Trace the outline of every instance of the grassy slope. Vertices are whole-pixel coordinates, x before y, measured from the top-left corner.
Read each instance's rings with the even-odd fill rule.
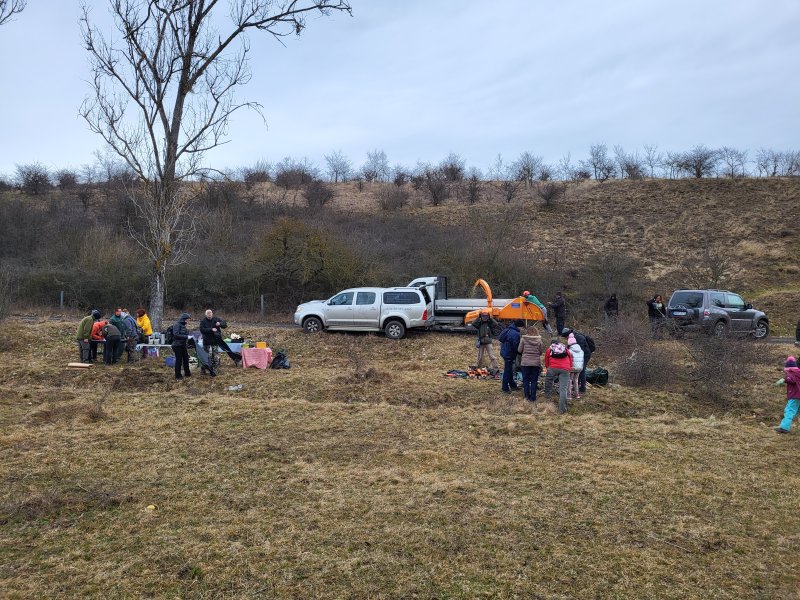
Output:
[[[293,330],[252,329],[242,332],[287,349],[295,368],[286,372],[225,371],[215,380],[197,377],[176,385],[168,369],[154,365],[66,372],[61,366],[73,358],[73,323],[10,323],[5,324],[0,381],[2,508],[0,515],[0,585],[6,597],[455,597],[596,598],[600,597],[797,598],[799,586],[800,527],[797,523],[798,435],[778,436],[770,431],[783,405],[782,392],[769,386],[775,370],[759,372],[750,391],[756,410],[721,412],[671,393],[596,388],[564,418],[547,405],[532,411],[518,399],[501,396],[498,382],[448,381],[441,373],[470,363],[473,350],[469,336],[415,335],[395,345],[381,337],[331,334],[310,337]],[[243,392],[226,392],[226,385],[244,383]]]

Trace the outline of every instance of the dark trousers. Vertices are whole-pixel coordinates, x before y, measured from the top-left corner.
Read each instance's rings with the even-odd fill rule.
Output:
[[[523,394],[526,399],[532,402],[536,402],[537,386],[541,368],[540,366],[522,366],[521,368],[523,381]]]
[[[97,353],[98,345],[99,345],[98,341],[91,341],[89,342],[90,348],[90,357],[92,361],[96,360],[98,352]]]
[[[504,366],[502,380],[502,391],[509,392],[512,390],[518,388],[514,380],[515,359],[504,359]]]
[[[110,337],[106,339],[104,351],[104,363],[107,365],[114,364],[117,362],[122,344],[120,337]]]
[[[135,358],[136,337],[128,337],[124,344],[125,350],[127,354],[127,362],[134,362]]]
[[[565,317],[563,316],[556,316],[556,328],[557,330],[556,335],[560,335],[563,330],[565,326]]]
[[[189,361],[189,356],[187,348],[183,346],[174,346],[172,347],[175,357],[175,378],[182,378],[181,370],[183,367],[183,372],[185,376],[190,376]]]

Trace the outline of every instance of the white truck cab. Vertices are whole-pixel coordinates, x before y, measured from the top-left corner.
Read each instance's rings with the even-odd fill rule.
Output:
[[[433,320],[433,301],[426,288],[406,287],[382,288],[370,287],[344,289],[327,300],[310,301],[299,305],[294,313],[294,322],[302,327],[306,333],[315,333],[325,329],[347,331],[383,331],[391,339],[401,339],[408,329],[429,327]]]

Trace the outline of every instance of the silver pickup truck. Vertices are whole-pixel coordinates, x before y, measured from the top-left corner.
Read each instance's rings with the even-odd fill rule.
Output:
[[[423,287],[419,288],[405,287],[385,288],[366,287],[346,289],[327,300],[310,301],[299,305],[294,314],[294,323],[302,327],[306,333],[315,333],[324,329],[347,331],[384,331],[386,336],[391,339],[401,339],[408,329],[429,327],[433,321],[433,302],[427,290]]]

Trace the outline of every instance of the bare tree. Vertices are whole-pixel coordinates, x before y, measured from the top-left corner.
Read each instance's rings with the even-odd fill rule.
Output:
[[[92,95],[84,101],[80,112],[89,125],[128,164],[139,180],[129,193],[139,220],[130,227],[133,237],[146,254],[151,268],[150,315],[156,329],[161,326],[167,265],[180,263],[187,255],[192,231],[191,188],[180,183],[211,171],[203,166],[204,154],[224,142],[230,115],[245,106],[259,110],[259,104],[235,101],[234,90],[250,81],[248,32],[264,31],[278,39],[301,32],[309,14],[327,14],[333,11],[352,12],[348,0],[227,0],[108,0],[118,37],[106,38],[99,27],[92,23],[88,5],[84,5],[81,20],[82,37],[92,65]]]
[[[522,183],[517,176],[513,165],[506,165],[503,160],[502,155],[498,154],[495,162],[489,172],[489,176],[492,183],[499,191],[503,199],[509,204],[518,196]]]
[[[352,162],[345,156],[341,150],[337,150],[324,157],[327,165],[327,171],[330,180],[337,184],[340,181],[345,182],[349,176],[352,170]]]
[[[14,14],[19,14],[25,9],[27,0],[0,0],[0,25],[4,24],[12,18]]]
[[[626,179],[642,179],[644,176],[644,165],[642,160],[636,152],[632,153],[627,153],[620,145],[614,147],[615,158],[621,178]]]
[[[567,184],[563,182],[545,181],[538,184],[536,188],[536,195],[543,200],[545,206],[552,206],[556,200],[562,198],[565,194]]]
[[[575,173],[576,169],[573,167],[572,162],[571,153],[568,153],[561,158],[558,163],[557,171],[559,178],[565,181],[570,181],[575,179]]]
[[[51,186],[51,182],[50,175],[46,167],[39,163],[31,163],[23,165],[16,165],[16,176],[17,184],[26,194],[33,195],[40,195],[46,192]]]
[[[481,172],[475,167],[471,167],[466,178],[466,201],[470,204],[476,204],[480,199],[480,184],[482,177]]]
[[[616,169],[614,163],[608,155],[607,145],[603,144],[592,144],[590,147],[590,156],[588,160],[584,161],[580,161],[581,167],[591,172],[596,180],[603,181],[616,176]]]
[[[530,151],[525,151],[520,156],[513,164],[512,167],[518,180],[525,182],[528,187],[532,186],[534,181],[540,177],[544,164],[543,157],[534,155]]]
[[[654,179],[656,169],[660,168],[663,163],[663,156],[658,150],[658,146],[654,144],[648,144],[644,145],[644,151],[643,162],[647,167],[649,171],[649,177]]]
[[[463,180],[465,171],[465,160],[460,155],[451,152],[449,155],[442,160],[439,166],[446,178],[448,182],[457,182]]]
[[[724,176],[732,178],[747,176],[746,168],[747,160],[747,151],[742,151],[732,147],[725,146],[719,149],[719,154],[720,160],[724,166]]]
[[[699,178],[708,177],[714,175],[719,159],[719,151],[711,149],[702,144],[696,146],[689,151],[682,154],[680,165],[681,169],[685,171],[695,178]]]
[[[367,153],[367,160],[361,168],[361,172],[367,182],[378,181],[388,181],[391,174],[391,170],[386,153],[382,150],[375,150]]]

